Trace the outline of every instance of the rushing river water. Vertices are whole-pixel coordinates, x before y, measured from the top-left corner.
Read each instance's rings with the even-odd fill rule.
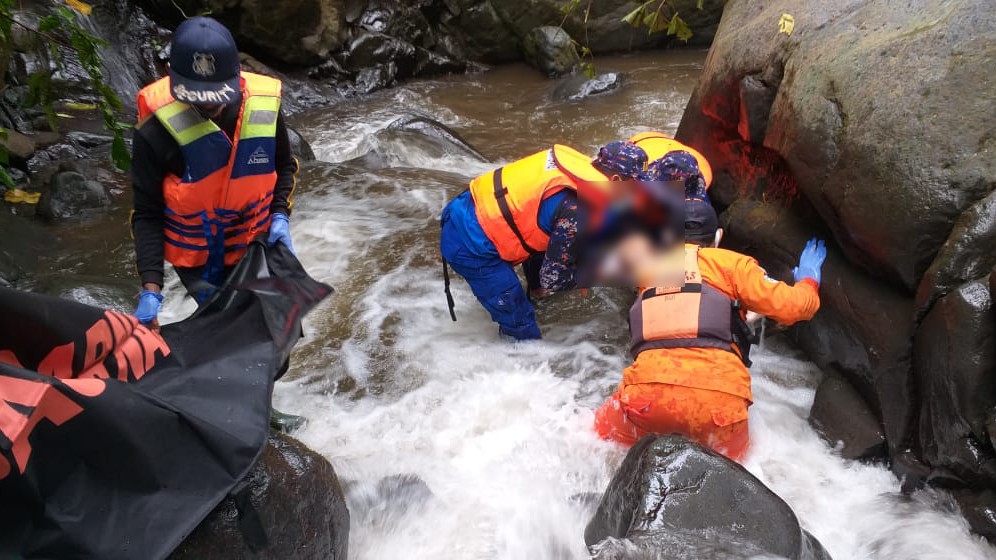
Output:
[[[582,534],[594,506],[583,496],[600,493],[625,455],[621,447],[598,440],[592,430],[593,411],[617,385],[626,362],[625,296],[596,289],[589,299],[573,293],[543,303],[538,313],[546,338],[541,342],[510,344],[498,339],[497,329],[460,278],[453,283],[459,321],[451,322],[445,306],[438,255],[438,215],[445,202],[464,188],[470,178],[493,167],[463,155],[445,152],[382,130],[397,117],[413,112],[428,114],[453,128],[498,163],[562,142],[592,153],[600,144],[652,128],[674,132],[704,58],[704,52],[681,52],[598,60],[601,69],[623,69],[630,77],[622,93],[578,103],[553,103],[550,83],[525,66],[507,66],[488,73],[409,84],[295,119],[321,160],[341,163],[373,151],[364,164],[310,166],[302,175],[292,227],[297,250],[312,275],[335,286],[337,293],[309,318],[288,379],[277,384],[275,407],[310,419],[296,437],[329,458],[345,485],[352,516],[350,554],[356,560],[437,559],[561,560],[587,557]],[[927,491],[903,498],[898,480],[885,468],[844,461],[813,432],[806,420],[820,372],[775,339],[758,352],[753,372],[756,403],[751,410],[753,446],[745,465],[793,507],[805,528],[819,538],[835,559],[980,559],[996,557],[994,550],[971,533],[948,497]],[[193,308],[173,278],[164,317],[178,319]],[[127,249],[113,248],[111,260],[128,276]]]

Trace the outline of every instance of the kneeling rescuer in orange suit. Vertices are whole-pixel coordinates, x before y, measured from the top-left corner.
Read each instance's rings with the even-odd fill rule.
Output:
[[[702,199],[686,200],[686,243],[683,256],[666,260],[657,254],[655,278],[676,278],[668,287],[642,288],[630,314],[634,363],[624,371],[620,389],[596,412],[595,427],[600,436],[630,446],[647,434],[680,433],[735,460],[741,460],[749,447],[748,408],[752,402],[748,355],[749,346],[745,318],[748,309],[786,325],[813,318],[820,305],[818,290],[826,250],[822,241],[811,240],[803,251],[793,285],[771,279],[753,258],[717,247],[722,236],[715,210]],[[663,259],[675,264],[660,266]],[[638,269],[634,278],[642,277]]]

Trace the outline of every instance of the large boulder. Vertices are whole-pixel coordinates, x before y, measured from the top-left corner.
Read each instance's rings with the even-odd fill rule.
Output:
[[[632,448],[607,488],[595,515],[585,530],[585,540],[598,560],[650,559],[665,558],[670,560],[725,559],[729,560],[763,556],[800,560],[831,560],[818,540],[801,528],[795,515],[787,504],[739,464],[680,436],[647,436]]]
[[[996,91],[984,85],[996,71],[996,14],[987,0],[917,1],[902,6],[857,0],[822,2],[815,0],[731,0],[678,134],[685,141],[704,146],[723,168],[742,167],[729,178],[743,190],[765,189],[768,181],[783,179],[771,171],[757,173],[747,155],[762,151],[779,160],[792,180],[787,194],[803,196],[813,205],[851,261],[873,274],[913,291],[960,214],[992,191],[996,178],[996,159],[986,156],[996,124]],[[792,35],[778,31],[782,14],[795,15]]]
[[[293,558],[297,560],[345,560],[348,556],[349,513],[339,481],[333,468],[327,460],[292,438],[273,432],[257,464],[246,479],[250,508],[245,507],[234,497],[227,498],[198,526],[171,556],[172,560],[229,559],[252,558],[259,560]]]
[[[916,407],[911,362],[913,301],[909,296],[864,274],[831,247],[823,272],[821,288],[821,308],[813,320],[798,325],[790,331],[792,337],[824,371],[844,378],[853,386],[884,426],[891,448],[897,452],[907,448]],[[801,203],[792,206],[782,203],[741,199],[729,206],[722,216],[722,223],[728,234],[727,247],[755,256],[773,278],[792,280],[791,270],[796,264],[807,239],[815,233],[807,229],[809,211]],[[817,416],[825,431],[838,433],[852,428],[834,426],[830,419]]]
[[[345,31],[345,17],[344,0],[293,0],[281,1],[278,5],[269,0],[143,0],[141,1],[170,23],[179,23],[182,14],[208,13],[229,27],[241,48],[266,60],[272,60],[288,65],[311,65],[321,63],[342,44]]]
[[[725,211],[733,246],[748,248],[784,279],[806,236],[829,237],[831,249],[821,289],[822,307],[815,320],[790,331],[823,369],[848,381],[882,423],[894,469],[957,489],[961,496],[991,485],[990,464],[994,445],[980,411],[996,409],[996,395],[986,378],[992,378],[992,320],[982,282],[995,263],[996,158],[992,157],[996,135],[996,91],[990,85],[996,70],[996,13],[988,0],[920,0],[900,4],[855,0],[730,0],[677,136],[707,155],[716,174],[711,196]],[[767,217],[759,224],[744,223],[760,213]],[[974,527],[984,534],[993,534],[996,523],[991,528]],[[824,426],[830,432],[840,432],[840,426]],[[830,422],[847,422],[840,414]]]
[[[933,467],[933,478],[981,488],[996,488],[996,456],[987,426],[996,402],[996,311],[993,307],[987,276],[963,285],[939,300],[919,325],[914,342],[914,370],[923,399],[920,404],[917,444],[922,460]],[[989,532],[996,530],[993,522]]]
[[[563,28],[554,26],[542,26],[534,29],[527,34],[524,41],[524,52],[527,63],[546,75],[550,77],[558,77],[571,73],[577,66],[581,60],[572,38]]]

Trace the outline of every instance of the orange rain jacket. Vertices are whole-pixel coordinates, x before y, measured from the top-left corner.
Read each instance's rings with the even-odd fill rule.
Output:
[[[724,309],[702,296],[698,315],[685,307],[696,298],[672,299],[677,308],[668,308],[669,301],[662,297],[676,292],[664,292],[650,296],[659,299],[650,305],[645,305],[645,288],[638,303],[644,316],[655,311],[675,317],[678,324],[685,315],[698,316],[698,333],[684,332],[679,324],[672,325],[679,344],[713,344],[709,347],[647,348],[639,352],[633,365],[626,369],[619,390],[595,413],[595,429],[600,436],[631,446],[644,435],[658,433],[681,433],[737,461],[741,460],[749,447],[748,407],[752,401],[750,375],[734,343],[729,349],[717,343],[722,337],[714,327],[711,336],[704,324],[721,325],[724,320],[729,321],[733,308]],[[787,325],[812,318],[819,307],[818,284],[813,280],[804,280],[792,286],[769,278],[754,259],[731,251],[703,247],[697,251],[697,267],[700,278],[689,278],[689,266],[685,267],[685,281],[701,284],[701,293],[717,291],[744,307]],[[695,258],[695,246],[687,246],[685,258]],[[725,317],[706,317],[711,313],[724,313]]]
[[[819,309],[818,285],[814,280],[806,279],[793,285],[771,279],[754,258],[731,251],[717,248],[701,248],[698,252],[699,270],[703,281],[732,299],[740,302],[746,310],[753,311],[785,325],[811,319]],[[638,355],[633,365],[624,371],[622,385],[661,383],[721,392],[738,396],[752,402],[752,397],[749,371],[736,353],[717,348],[667,348],[645,350]]]

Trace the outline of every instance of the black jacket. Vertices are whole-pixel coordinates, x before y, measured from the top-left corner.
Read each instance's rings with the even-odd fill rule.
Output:
[[[132,181],[134,200],[134,211],[132,217],[132,225],[135,244],[137,268],[142,284],[153,283],[162,286],[164,274],[164,251],[165,237],[163,224],[165,208],[162,186],[165,176],[170,173],[182,177],[185,167],[182,154],[179,146],[158,119],[151,118],[133,133],[133,155],[130,173]],[[286,124],[281,111],[277,121],[275,165],[277,177],[271,209],[271,213],[283,213],[289,216],[291,211],[298,164],[291,151]],[[229,105],[215,122],[230,138],[234,136],[240,107],[238,103]]]

